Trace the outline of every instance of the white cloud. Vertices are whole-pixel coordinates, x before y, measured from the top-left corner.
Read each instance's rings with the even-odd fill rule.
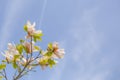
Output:
[[[105,80],[106,78],[110,73],[108,70],[105,70],[101,69],[101,72],[99,69],[103,67],[104,65],[101,64],[102,60],[103,59],[98,56],[102,53],[100,52],[101,50],[101,46],[103,45],[104,41],[103,42],[104,38],[104,35],[96,29],[97,27],[95,23],[96,23],[95,21],[98,10],[98,8],[93,8],[91,9],[85,10],[83,11],[83,15],[79,17],[76,19],[74,19],[72,23],[73,23],[71,28],[70,31],[71,38],[72,38],[74,42],[73,43],[73,47],[71,51],[70,52],[72,55],[70,59],[72,59],[74,63],[78,64],[75,66],[79,66],[80,68],[74,73],[77,75],[73,75],[71,76],[75,78],[75,80]],[[70,60],[66,61],[69,62],[69,61]]]
[[[73,55],[73,59],[76,61],[79,61],[80,57],[83,58],[81,57],[86,57],[86,59],[92,58],[93,55],[98,53],[100,49],[101,45],[103,42],[103,35],[99,32],[97,32],[95,24],[94,20],[95,22],[95,16],[97,12],[97,10],[98,9],[94,8],[89,10],[84,10],[83,13],[82,17],[77,19],[76,21],[75,19],[72,26],[75,26],[71,28],[70,32],[72,36],[72,37],[74,40],[76,44],[75,43],[74,49],[72,53],[75,53],[75,55]]]
[[[66,37],[65,42],[64,40],[66,46],[67,46],[66,44],[71,44],[71,51],[70,49],[65,47],[65,49],[69,49],[68,53],[65,53],[70,55],[72,56],[67,56],[65,57],[66,63],[63,64],[64,67],[57,65],[60,66],[56,69],[54,74],[50,80],[57,79],[57,80],[61,80],[62,73],[64,75],[65,72],[63,71],[68,71],[66,70],[71,69],[67,67],[70,66],[74,66],[72,64],[70,65],[70,61],[72,60],[71,64],[72,62],[74,64],[76,63],[75,67],[76,66],[80,67],[77,71],[66,74],[65,73],[66,77],[69,77],[69,79],[74,80],[72,79],[79,80],[105,80],[106,76],[107,76],[111,73],[110,72],[106,70],[104,72],[103,70],[99,71],[99,68],[103,67],[103,65],[101,65],[101,60],[96,63],[97,62],[97,58],[100,53],[101,47],[103,44],[103,38],[104,38],[103,34],[97,31],[96,29],[95,18],[97,14],[98,8],[91,8],[93,9],[85,10],[83,11],[83,15],[79,17],[74,19],[71,23],[71,27],[69,31],[68,29],[70,35],[70,39],[72,42],[73,43],[69,43],[71,42],[66,40],[68,40],[68,37]],[[62,69],[58,68],[61,67],[62,67]],[[77,14],[76,16],[78,16]],[[68,58],[69,57],[71,58]]]

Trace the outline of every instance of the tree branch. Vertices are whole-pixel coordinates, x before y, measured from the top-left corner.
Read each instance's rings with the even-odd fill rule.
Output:
[[[19,78],[24,71],[27,67],[31,61],[29,61],[24,67],[20,73],[19,71],[19,74],[13,79],[15,80],[19,79]]]
[[[24,67],[14,79],[15,80],[17,80],[23,76],[22,74],[31,62],[35,60],[32,60],[32,51],[33,53],[32,48],[32,35],[31,37],[31,53],[30,60],[28,60],[28,54],[27,57],[27,62],[25,66]]]

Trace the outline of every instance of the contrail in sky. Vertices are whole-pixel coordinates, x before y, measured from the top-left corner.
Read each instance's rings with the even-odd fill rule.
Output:
[[[41,28],[42,23],[45,11],[47,4],[47,0],[44,0],[44,1],[41,13],[39,25],[39,28]]]

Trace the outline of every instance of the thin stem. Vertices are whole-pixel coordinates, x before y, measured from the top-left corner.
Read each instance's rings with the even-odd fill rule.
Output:
[[[26,54],[27,58],[26,57],[27,63],[29,58],[28,54],[29,53]]]
[[[31,38],[31,59],[32,57],[32,51],[33,53],[32,48],[32,35]]]
[[[5,77],[3,72],[0,72],[0,74],[4,77]]]
[[[22,70],[21,73],[20,71],[16,78],[13,79],[15,80],[19,79],[19,78],[24,71],[27,67],[31,61],[29,61]]]
[[[20,78],[29,72],[32,71],[33,67],[32,69],[26,71],[22,74],[21,75],[19,78]]]
[[[16,70],[13,76],[13,80],[14,79],[17,73],[17,70]]]
[[[7,70],[3,69],[4,74],[4,78],[7,80],[9,80],[7,78],[6,71]]]

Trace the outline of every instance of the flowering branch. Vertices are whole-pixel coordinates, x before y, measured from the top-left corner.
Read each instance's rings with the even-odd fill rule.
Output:
[[[35,27],[35,23],[31,24],[28,20],[27,24],[25,24],[24,29],[26,33],[27,31],[27,36],[25,36],[25,39],[21,39],[19,44],[16,44],[8,43],[8,47],[6,51],[5,49],[5,52],[1,53],[5,58],[6,59],[3,59],[1,64],[0,65],[0,79],[3,79],[8,80],[7,75],[5,70],[7,66],[7,64],[9,64],[13,66],[13,69],[15,69],[15,72],[13,76],[13,80],[18,80],[22,77],[24,76],[31,71],[33,71],[34,68],[38,66],[41,66],[42,69],[44,69],[49,66],[51,69],[55,64],[56,66],[57,60],[58,59],[59,59],[63,58],[65,51],[64,53],[64,49],[60,49],[57,42],[51,43],[49,43],[46,50],[42,50],[39,45],[38,47],[36,44],[37,42],[42,40],[42,37],[43,35],[41,30],[36,30]]]

